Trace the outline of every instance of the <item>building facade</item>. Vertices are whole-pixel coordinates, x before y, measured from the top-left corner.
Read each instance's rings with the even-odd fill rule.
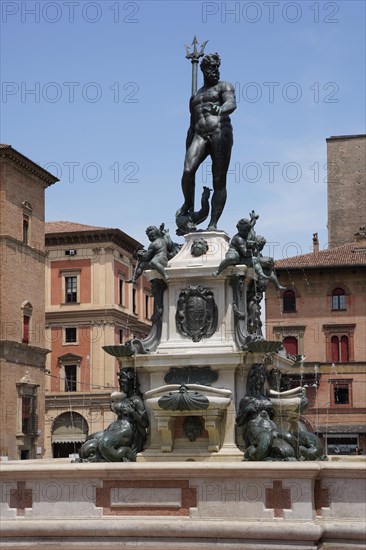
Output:
[[[299,362],[294,366],[292,376],[294,383],[306,385],[309,407],[304,420],[308,427],[323,436],[324,450],[329,454],[366,454],[366,260],[366,161],[366,136],[337,136],[327,139],[328,151],[328,233],[329,249],[319,250],[318,234],[314,234],[312,253],[277,261],[275,266],[281,285],[287,289],[279,292],[269,287],[266,293],[266,339],[282,340],[287,354],[299,357]]]
[[[39,458],[43,457],[44,441],[45,360],[49,350],[45,338],[45,265],[44,210],[45,189],[56,182],[57,178],[8,145],[0,145],[0,194],[1,206],[0,229],[1,260],[0,265],[0,385],[1,407],[1,455],[13,460]]]
[[[143,339],[150,331],[153,302],[150,285],[145,276],[139,278],[136,285],[129,284],[136,263],[135,254],[143,245],[118,229],[103,228],[68,222],[48,222],[46,226],[46,337],[51,353],[47,360],[46,383],[46,435],[45,444],[47,457],[64,457],[76,453],[88,434],[104,429],[115,418],[109,409],[110,393],[118,387],[116,374],[118,367],[116,359],[103,351],[103,346],[120,344],[133,337]]]
[[[305,418],[311,430],[323,435],[324,447],[328,454],[356,454],[356,449],[366,451],[365,426],[366,397],[366,239],[358,239],[353,243],[276,262],[276,270],[280,283],[287,288],[280,293],[270,288],[266,293],[266,332],[268,340],[282,340],[287,354],[304,356],[303,363],[294,367],[293,380],[306,386],[309,405]]]

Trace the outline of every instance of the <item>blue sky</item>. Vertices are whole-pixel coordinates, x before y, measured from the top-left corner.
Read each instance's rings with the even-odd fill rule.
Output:
[[[188,106],[191,82],[191,66],[185,56],[184,43],[190,43],[195,33],[200,41],[209,40],[205,52],[219,52],[222,59],[221,78],[236,85],[238,107],[232,116],[234,143],[228,183],[228,201],[218,227],[233,235],[237,221],[255,209],[260,216],[256,229],[270,244],[266,251],[278,258],[309,252],[314,231],[319,233],[321,249],[327,244],[326,164],[326,138],[332,135],[365,133],[365,2],[352,0],[332,2],[296,1],[207,2],[47,0],[34,2],[2,0],[2,115],[1,142],[9,144],[59,177],[61,181],[47,190],[45,219],[74,221],[94,225],[120,228],[146,244],[145,227],[163,222],[175,234],[174,213],[183,202],[180,183],[185,150],[185,137],[189,122]],[[209,161],[197,173],[197,198],[204,184],[210,185]]]

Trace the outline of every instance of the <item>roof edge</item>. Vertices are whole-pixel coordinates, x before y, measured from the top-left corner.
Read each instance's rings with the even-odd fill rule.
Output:
[[[143,245],[138,241],[118,228],[102,228],[104,229],[56,232],[45,232],[45,237],[46,247],[73,244],[85,244],[86,241],[91,242],[102,242],[101,237],[104,237],[103,242],[110,241],[125,248],[129,252],[133,253],[138,249],[142,249]]]
[[[337,140],[353,139],[362,138],[366,138],[366,134],[355,134],[353,135],[347,135],[331,136],[328,138],[326,138],[326,142]]]
[[[55,176],[27,157],[15,149],[10,145],[0,145],[0,159],[6,159],[12,162],[31,173],[41,180],[44,186],[47,187],[59,181],[59,179]]]

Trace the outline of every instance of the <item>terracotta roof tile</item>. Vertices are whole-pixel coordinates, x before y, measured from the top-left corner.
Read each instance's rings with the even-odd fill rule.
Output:
[[[304,268],[329,267],[359,265],[366,265],[366,246],[362,243],[353,242],[329,249],[323,250],[316,252],[279,260],[275,261],[275,268],[280,269],[295,268],[299,269]]]
[[[88,231],[92,231],[110,229],[110,228],[89,225],[66,221],[55,221],[51,222],[45,222],[45,233],[64,233],[73,232]]]

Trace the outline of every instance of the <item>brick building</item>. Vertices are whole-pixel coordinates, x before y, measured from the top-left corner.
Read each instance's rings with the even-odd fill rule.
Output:
[[[366,135],[334,136],[327,139],[328,191],[328,246],[331,248],[345,243],[352,242],[354,234],[358,232],[360,227],[365,226],[366,222],[366,183],[365,179],[366,165]]]
[[[143,247],[140,243],[120,230],[65,222],[48,222],[46,226],[46,335],[47,343],[52,351],[47,360],[46,393],[46,457],[62,457],[77,452],[87,434],[104,429],[114,417],[109,409],[110,392],[118,387],[116,375],[118,368],[116,359],[104,352],[102,346],[119,344],[133,337],[144,338],[150,331],[153,302],[150,285],[144,275],[139,279],[136,286],[126,283],[132,276],[135,263],[135,251]]]
[[[276,270],[280,283],[287,288],[280,293],[269,287],[266,293],[266,333],[268,339],[283,340],[287,354],[305,356],[303,363],[294,367],[293,379],[308,386],[309,407],[305,417],[309,427],[323,436],[324,447],[328,454],[354,454],[361,449],[366,453],[366,428],[365,424],[366,402],[366,237],[365,229],[366,195],[365,150],[366,136],[341,136],[328,139],[328,225],[329,249],[319,250],[318,235],[314,233],[312,253],[276,261]]]
[[[1,206],[0,229],[1,256],[0,271],[0,386],[1,408],[1,455],[14,459],[42,458],[44,441],[44,373],[46,356],[48,352],[44,331],[45,319],[45,256],[44,233],[44,209],[45,189],[56,182],[57,178],[8,145],[0,145],[0,194]]]

